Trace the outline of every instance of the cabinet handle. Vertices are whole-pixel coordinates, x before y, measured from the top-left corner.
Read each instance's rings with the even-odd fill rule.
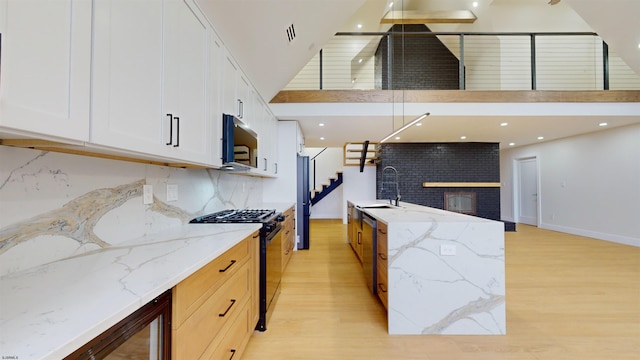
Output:
[[[223,312],[225,313],[221,313],[220,312],[219,317],[224,317],[228,313],[235,303],[237,301],[234,299],[230,299],[231,303],[228,308]]]
[[[357,239],[357,244],[361,244],[362,243],[361,241],[361,237],[362,233],[360,232],[358,232]]]
[[[289,249],[287,249],[285,253],[285,255],[288,255],[289,253]]]
[[[231,349],[230,351],[231,353],[231,358],[230,356],[229,360],[232,360],[236,352],[236,351],[235,349]]]
[[[267,158],[263,158],[264,160],[264,171],[267,171]]]
[[[256,235],[255,235],[251,238],[255,238],[254,239],[259,237],[261,235],[258,234]]]
[[[378,232],[382,233],[380,234],[385,234],[386,236],[387,232],[380,229],[378,229]]]
[[[165,144],[167,145],[172,145],[173,135],[173,115],[169,113],[169,114],[165,115],[170,117],[170,125],[169,142]]]
[[[388,292],[387,291],[387,290],[383,283],[378,283],[378,288],[384,293]]]
[[[175,118],[176,122],[176,144],[172,146],[177,147],[179,146],[180,132],[180,118],[176,116]]]
[[[378,253],[378,255],[382,260],[386,261],[387,259],[387,258],[386,254],[382,253]]]
[[[278,163],[275,163],[274,166],[275,167],[274,174],[277,174],[278,172]]]
[[[230,264],[226,267],[224,269],[220,269],[219,272],[226,272],[230,267],[236,263],[236,260],[231,260]]]

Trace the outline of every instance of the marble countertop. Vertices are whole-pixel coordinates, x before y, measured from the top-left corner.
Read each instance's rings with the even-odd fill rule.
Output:
[[[167,290],[171,288],[260,228],[260,224],[187,224],[156,234],[130,240],[117,245],[67,258],[4,276],[0,278],[0,356],[21,359],[60,359],[74,351]],[[265,207],[283,211],[293,204],[264,204]]]
[[[483,222],[494,222],[494,220],[486,219],[434,208],[414,204],[400,201],[399,206],[390,205],[388,200],[355,200],[357,201],[349,201],[364,212],[387,224],[394,223],[436,222],[440,223],[445,222],[462,222],[466,223]],[[385,205],[389,207],[379,207]]]

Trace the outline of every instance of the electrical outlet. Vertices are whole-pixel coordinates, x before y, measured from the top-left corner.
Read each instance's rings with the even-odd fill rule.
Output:
[[[167,202],[172,201],[177,201],[178,199],[178,185],[176,184],[167,184],[167,187],[166,192],[167,190],[166,198]]]
[[[152,204],[153,202],[153,189],[152,185],[143,185],[143,204]]]
[[[456,250],[456,245],[448,244],[443,244],[441,245],[440,246],[440,255],[443,256],[455,256],[457,251]]]

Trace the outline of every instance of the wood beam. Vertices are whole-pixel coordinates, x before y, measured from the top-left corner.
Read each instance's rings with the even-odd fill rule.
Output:
[[[559,102],[576,103],[591,103],[640,102],[640,91],[635,90],[583,91],[557,91],[535,90],[483,91],[461,90],[331,90],[287,90],[279,92],[269,103],[388,103],[401,101],[407,103],[435,102],[448,103],[525,103],[542,102],[555,103]]]
[[[389,11],[380,21],[381,24],[436,24],[447,23],[466,24],[473,23],[478,19],[472,11],[468,10],[438,11],[405,10],[403,11]]]

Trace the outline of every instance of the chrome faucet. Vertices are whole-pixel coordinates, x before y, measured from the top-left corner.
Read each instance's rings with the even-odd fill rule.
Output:
[[[399,202],[401,197],[398,184],[398,174],[397,169],[396,169],[392,166],[387,166],[382,170],[381,191],[384,191],[384,187],[385,183],[394,185],[395,187],[396,192],[395,201],[395,206],[399,206]],[[394,181],[385,181],[385,172],[393,172],[394,177]],[[394,204],[392,202],[393,198],[389,198],[389,199],[390,204]]]

